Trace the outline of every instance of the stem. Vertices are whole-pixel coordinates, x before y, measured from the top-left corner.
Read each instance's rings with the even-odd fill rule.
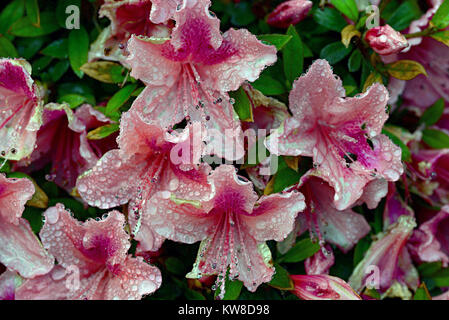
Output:
[[[431,35],[439,31],[436,29],[432,27],[428,27],[428,28],[422,31],[414,33],[408,34],[403,34],[404,37],[408,39],[411,38],[413,38],[427,36]]]

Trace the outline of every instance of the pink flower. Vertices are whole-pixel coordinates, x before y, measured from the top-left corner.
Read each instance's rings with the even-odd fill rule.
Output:
[[[287,28],[291,25],[295,25],[305,18],[312,7],[313,3],[311,1],[301,0],[290,0],[284,2],[277,6],[273,12],[268,15],[267,22],[270,26],[280,28]]]
[[[211,275],[218,274],[218,283],[221,287],[221,294],[224,294],[224,278],[229,266],[229,278],[233,280],[239,278],[250,291],[255,291],[260,284],[269,281],[273,274],[273,268],[270,263],[271,257],[270,249],[266,246],[265,241],[270,240],[281,241],[290,233],[297,213],[305,208],[304,198],[301,193],[295,192],[263,196],[258,200],[258,196],[253,190],[252,183],[236,175],[235,168],[229,165],[221,165],[211,174],[210,178],[215,191],[210,199],[203,201],[192,201],[179,198],[167,191],[159,193],[148,202],[149,220],[154,231],[171,240],[186,243],[192,243],[202,241],[193,269],[186,277],[191,278],[200,278],[204,275]]]
[[[388,55],[400,52],[401,51],[408,46],[407,39],[399,32],[395,30],[389,25],[385,25],[383,26],[375,27],[368,30],[365,35],[365,39],[374,51],[381,55]]]
[[[306,274],[310,275],[330,274],[329,273],[330,268],[334,265],[335,259],[332,249],[333,248],[329,245],[324,246],[317,252],[311,257],[307,258],[304,263]]]
[[[164,38],[169,37],[173,23],[169,21],[173,16],[180,0],[106,0],[99,10],[99,16],[108,18],[111,22],[110,26],[104,29],[96,41],[92,45],[89,55],[89,61],[97,59],[101,59],[124,62],[127,54],[127,43],[133,33],[138,36]]]
[[[67,105],[50,104],[45,106],[43,117],[44,123],[37,134],[36,148],[30,156],[17,164],[17,167],[22,168],[27,172],[39,170],[50,162],[52,163],[49,180],[53,180],[56,184],[65,189],[70,193],[75,185],[78,176],[94,166],[99,158],[107,151],[116,146],[115,140],[117,135],[113,134],[104,139],[98,140],[87,140],[87,131],[113,122],[95,109],[86,104],[78,108],[73,112]]]
[[[301,180],[298,190],[304,194],[306,202],[306,208],[302,213],[298,215],[298,222],[301,227],[299,233],[300,234],[308,229],[311,234],[317,237],[322,245],[326,242],[336,245],[344,252],[348,252],[358,241],[369,233],[370,227],[363,216],[350,209],[338,210],[333,201],[334,195],[334,191],[327,182],[316,176],[306,174]],[[330,255],[326,249],[323,253]]]
[[[60,203],[45,212],[45,223],[40,234],[43,243],[50,253],[54,255],[59,263],[49,274],[25,281],[16,291],[16,299],[86,299],[90,300],[131,299],[139,299],[143,296],[154,292],[161,284],[161,275],[158,269],[144,262],[142,258],[134,258],[127,253],[130,247],[129,236],[124,230],[125,219],[123,215],[116,211],[112,211],[100,221],[90,220],[82,224],[72,217]]]
[[[333,276],[325,275],[292,275],[290,276],[294,283],[294,290],[291,292],[303,300],[361,300],[357,293],[344,281],[341,279]]]
[[[246,30],[236,30],[232,29],[221,35],[219,27],[220,21],[209,13],[210,0],[198,0],[196,1],[186,1],[183,8],[175,13],[174,18],[176,25],[170,40],[162,44],[157,44],[150,40],[133,36],[127,45],[130,53],[127,62],[132,68],[131,75],[143,81],[147,86],[133,104],[132,109],[148,120],[158,120],[162,126],[171,126],[185,119],[204,122],[207,128],[214,131],[213,138],[209,145],[214,149],[214,153],[229,160],[238,159],[242,156],[241,130],[238,118],[233,109],[233,103],[226,92],[238,89],[245,80],[255,81],[265,66],[273,64],[276,60],[276,47],[262,44],[257,38]],[[229,141],[236,140],[231,147],[231,151],[223,150],[223,137]]]
[[[411,252],[416,259],[421,262],[430,262],[441,261],[444,267],[447,267],[449,263],[449,243],[448,239],[449,225],[449,206],[446,205],[433,217],[425,222],[416,230],[411,238],[409,247]]]
[[[389,226],[387,230],[377,236],[377,240],[373,242],[363,258],[356,267],[349,279],[349,283],[355,290],[360,291],[365,287],[374,287],[382,293],[387,293],[388,289],[399,285],[402,289],[397,292],[403,292],[405,298],[407,294],[407,287],[416,290],[419,283],[418,274],[411,261],[409,253],[406,246],[408,238],[410,237],[416,224],[413,217],[403,215],[398,218],[397,222]]]
[[[409,216],[414,217],[414,212],[405,202],[400,196],[397,191],[394,183],[390,182],[383,215],[383,224],[385,229],[390,225],[394,223],[398,220],[400,216]]]
[[[53,258],[46,253],[39,241],[32,231],[27,220],[21,218],[25,203],[32,198],[34,191],[33,183],[27,179],[9,179],[0,173],[0,241],[2,244],[0,247],[0,262],[13,271],[20,273],[23,277],[30,278],[48,273],[53,266],[54,262]]]
[[[317,60],[312,65],[307,73],[295,81],[289,99],[293,117],[286,119],[282,127],[266,140],[266,146],[272,153],[293,156],[299,155],[313,157],[315,173],[327,181],[335,190],[334,200],[335,206],[338,210],[344,210],[356,202],[362,195],[364,188],[370,181],[381,178],[391,181],[398,180],[403,171],[401,160],[401,149],[392,143],[387,136],[381,134],[382,127],[388,116],[385,109],[388,98],[388,93],[385,87],[377,83],[372,86],[363,94],[352,98],[344,98],[345,92],[340,80],[335,77],[327,60]]]
[[[95,166],[80,177],[77,182],[77,190],[84,200],[90,205],[105,209],[128,203],[130,209],[129,220],[133,234],[140,243],[140,248],[144,251],[156,251],[163,242],[163,238],[153,233],[147,222],[148,216],[146,204],[156,191],[170,190],[180,197],[192,199],[199,199],[208,198],[211,189],[206,177],[211,169],[206,163],[198,164],[203,151],[204,131],[199,123],[191,124],[181,132],[168,133],[156,123],[146,123],[133,111],[122,114],[120,134],[118,140],[119,149],[109,151],[101,158]]]
[[[29,155],[33,151],[36,139],[36,132],[39,128],[41,124],[42,103],[40,95],[36,86],[31,78],[31,67],[25,60],[19,59],[0,59],[0,157],[12,160],[19,160]]]

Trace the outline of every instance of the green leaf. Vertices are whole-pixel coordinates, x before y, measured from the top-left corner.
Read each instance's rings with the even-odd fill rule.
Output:
[[[328,29],[333,31],[340,32],[347,24],[346,20],[344,19],[338,11],[332,8],[327,7],[322,10],[319,9],[315,11],[315,13],[313,17],[316,22],[322,26]]]
[[[112,115],[117,112],[122,105],[130,98],[133,91],[137,88],[137,84],[129,84],[124,87],[114,94],[108,102],[106,108],[106,114],[107,116]]]
[[[76,75],[81,79],[84,73],[79,69],[87,62],[88,58],[89,42],[89,37],[87,31],[82,27],[79,29],[75,29],[70,32],[68,40],[69,60],[72,68]]]
[[[165,266],[166,268],[169,272],[179,276],[184,276],[187,272],[186,267],[183,261],[178,258],[174,257],[168,257],[165,261]]]
[[[388,73],[391,76],[401,80],[412,80],[417,76],[421,74],[427,76],[427,72],[421,64],[416,61],[410,60],[400,60],[393,63],[386,64],[385,66]]]
[[[35,55],[42,47],[48,40],[48,36],[41,36],[43,37],[23,38],[19,38],[15,39],[16,48],[19,55],[19,56],[29,60],[35,56]]]
[[[229,92],[230,97],[234,99],[235,101],[234,106],[233,104],[234,109],[238,115],[240,120],[243,121],[249,122],[253,122],[253,118],[252,109],[251,103],[245,91],[241,86],[237,91]]]
[[[355,22],[357,22],[358,18],[358,9],[355,0],[331,0],[330,2],[342,13],[350,19]]]
[[[38,26],[34,25],[33,21],[27,16],[21,18],[14,23],[10,28],[9,33],[15,36],[24,37],[36,37],[46,35],[54,32],[60,28],[56,22],[55,16],[53,12],[42,12],[40,15],[40,25]]]
[[[42,210],[37,208],[33,207],[26,206],[24,211],[23,212],[22,217],[28,221],[33,232],[37,234],[39,233],[44,224],[43,219]]]
[[[435,14],[434,15],[431,21],[438,29],[443,29],[449,26],[449,0],[445,0],[439,7]]]
[[[78,94],[66,94],[58,99],[58,103],[66,103],[73,109],[79,106],[83,103],[87,101],[86,97]]]
[[[38,1],[36,0],[25,0],[25,4],[27,15],[33,24],[38,27],[40,26],[40,15]]]
[[[6,38],[2,36],[0,36],[0,57],[18,58],[18,53],[16,49],[9,39]]]
[[[228,5],[227,8],[231,16],[231,23],[234,25],[239,26],[239,27],[248,25],[256,20],[256,17],[252,11],[251,6],[251,4],[247,2],[240,2],[236,4],[235,4],[234,8]]]
[[[418,288],[415,293],[413,297],[413,300],[432,300],[432,299],[424,282]]]
[[[352,46],[350,45],[347,49],[341,41],[337,41],[329,44],[322,49],[320,53],[320,57],[327,60],[330,64],[335,64],[342,60],[348,55],[350,54],[352,50]]]
[[[272,279],[268,284],[273,287],[280,290],[292,290],[294,289],[294,285],[292,280],[287,270],[285,269],[277,263],[274,264],[275,269],[275,273]]]
[[[362,55],[360,51],[360,50],[356,49],[358,50],[354,50],[350,56],[348,62],[348,70],[351,72],[356,72],[360,69],[362,60]]]
[[[363,258],[366,252],[369,248],[372,242],[370,237],[369,235],[365,237],[361,239],[360,239],[355,247],[354,253],[353,262],[354,267],[356,267]]]
[[[430,35],[432,38],[446,45],[447,46],[449,46],[449,30],[444,30]]]
[[[393,13],[389,18],[386,23],[396,30],[401,31],[407,28],[413,20],[417,20],[421,17],[422,13],[416,0],[410,1],[404,1]]]
[[[25,9],[24,4],[25,4],[24,0],[17,0],[10,2],[3,10],[0,14],[0,34],[6,34],[10,26],[23,16]]]
[[[426,124],[427,126],[431,126],[437,123],[440,119],[443,114],[445,107],[445,102],[443,98],[441,98],[436,102],[424,112],[420,120],[420,124]]]
[[[41,75],[43,81],[48,82],[57,82],[66,72],[69,68],[69,61],[65,60],[60,60],[62,61],[59,61],[55,64],[50,65],[46,72]]]
[[[302,41],[294,26],[290,25],[287,31],[287,35],[290,35],[292,38],[285,46],[282,52],[283,52],[284,72],[290,88],[293,83],[301,74],[303,70],[303,65],[304,61]]]
[[[294,263],[302,261],[313,255],[320,250],[320,246],[318,242],[313,242],[310,238],[306,238],[296,243],[294,247],[290,249],[287,253],[279,258],[278,262],[290,263]]]
[[[53,59],[53,58],[47,56],[43,56],[33,61],[32,66],[32,71],[33,75],[36,74],[40,73],[50,64]]]
[[[253,87],[260,91],[265,95],[269,96],[270,95],[279,95],[285,93],[287,90],[285,86],[280,82],[277,80],[266,74],[262,74],[257,80],[252,83]]]
[[[125,70],[122,65],[114,62],[108,61],[97,61],[93,62],[89,62],[85,64],[80,69],[89,76],[99,81],[107,83],[122,83],[125,79]]]
[[[93,89],[86,83],[84,82],[67,82],[60,84],[58,87],[58,97],[62,97],[69,94],[75,94],[83,96],[86,102],[92,105],[96,105],[96,101],[95,97],[93,93]]]
[[[41,54],[55,58],[62,59],[67,59],[68,57],[68,43],[67,39],[59,39],[57,40],[56,40],[51,43],[41,51]]]
[[[411,153],[409,148],[403,143],[401,139],[391,132],[387,130],[384,129],[383,128],[382,133],[389,137],[390,140],[396,145],[401,148],[402,153],[402,157],[400,158],[404,161],[409,162],[411,161]]]
[[[105,138],[114,133],[118,131],[119,131],[119,124],[115,123],[111,123],[97,128],[87,133],[87,139],[92,140],[99,140]]]
[[[269,45],[274,45],[278,51],[282,49],[292,38],[292,36],[290,35],[276,34],[261,34],[263,35],[258,35],[257,38],[262,41]]]
[[[423,130],[422,140],[433,149],[444,149],[449,148],[449,136],[445,133],[441,131],[433,129],[427,129]]]
[[[429,278],[430,278],[436,273],[442,269],[442,264],[441,260],[436,262],[424,263],[420,264],[417,268],[419,273],[422,277]]]
[[[243,286],[243,282],[238,280],[230,280],[228,276],[229,272],[229,270],[226,275],[225,284],[225,293],[222,300],[237,300],[240,295]],[[214,296],[218,297],[221,291],[220,287],[219,285],[216,289]]]

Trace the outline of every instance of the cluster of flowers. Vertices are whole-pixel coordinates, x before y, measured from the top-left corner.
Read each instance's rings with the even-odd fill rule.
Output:
[[[380,294],[407,297],[419,286],[419,277],[412,261],[449,263],[449,206],[444,207],[417,227],[414,212],[399,195],[394,182],[402,179],[424,194],[431,203],[449,203],[449,150],[424,149],[420,143],[420,134],[400,136],[411,148],[413,161],[407,163],[405,176],[401,148],[382,132],[389,115],[388,104],[394,105],[400,94],[409,108],[420,114],[441,97],[449,101],[447,46],[428,37],[413,38],[413,43],[387,25],[368,30],[366,40],[374,51],[390,62],[406,58],[420,62],[426,69],[429,76],[419,76],[410,81],[391,79],[388,89],[380,83],[374,83],[362,94],[347,98],[342,83],[326,60],[315,60],[306,73],[296,80],[289,95],[289,109],[279,101],[266,97],[248,83],[257,80],[264,68],[277,62],[276,48],[260,41],[246,29],[220,31],[220,21],[209,9],[211,0],[106,0],[99,12],[112,21],[92,46],[89,58],[118,61],[131,70],[131,76],[143,82],[146,86],[126,113],[121,114],[119,134],[100,140],[87,139],[88,131],[114,122],[86,103],[74,111],[65,104],[45,103],[42,89],[33,81],[29,64],[21,59],[0,59],[0,150],[2,158],[11,161],[18,171],[33,172],[51,163],[51,180],[89,205],[103,209],[123,208],[123,213],[113,210],[99,219],[80,222],[61,204],[46,209],[44,224],[37,238],[22,215],[25,204],[35,193],[33,182],[25,178],[7,178],[0,173],[0,261],[7,269],[0,277],[0,298],[33,299],[139,299],[158,290],[162,281],[160,270],[144,261],[145,253],[158,251],[165,239],[189,244],[201,241],[196,261],[187,277],[197,279],[216,274],[216,286],[224,296],[226,279],[240,280],[250,292],[270,281],[275,273],[267,240],[278,240],[278,250],[284,253],[294,245],[296,237],[308,230],[322,248],[304,262],[307,275],[292,275],[295,294],[304,299],[361,299],[373,266],[381,273],[377,287]],[[281,192],[259,196],[253,188],[264,189],[268,181],[259,171],[270,159],[246,170],[251,181],[239,175],[232,164],[212,166],[201,159],[209,155],[232,161],[240,159],[250,147],[242,142],[244,126],[233,109],[233,100],[228,93],[242,87],[255,108],[253,128],[267,130],[276,129],[263,143],[275,155],[311,158],[313,164],[295,185]],[[363,204],[374,210],[385,197],[384,227],[353,272],[348,282],[328,275],[334,260],[333,247],[346,253],[370,232],[370,226],[362,215],[352,209]],[[311,1],[293,0],[282,3],[268,18],[268,24],[281,28],[297,23],[307,15],[312,5]],[[428,14],[408,28],[410,33],[424,30],[441,3],[435,0]],[[436,125],[443,130],[449,130],[446,113]],[[129,254],[131,237],[138,242],[136,255]]]

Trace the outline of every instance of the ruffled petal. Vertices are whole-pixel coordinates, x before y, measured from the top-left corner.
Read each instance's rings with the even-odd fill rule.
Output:
[[[35,191],[33,183],[29,180],[24,178],[22,179],[6,178],[4,174],[0,173],[0,219],[7,223],[19,225],[19,220],[25,208],[25,203],[32,198]]]
[[[312,275],[329,274],[330,268],[334,265],[335,259],[332,249],[331,245],[327,245],[323,247],[311,257],[307,258],[304,263],[305,270],[308,275]]]

